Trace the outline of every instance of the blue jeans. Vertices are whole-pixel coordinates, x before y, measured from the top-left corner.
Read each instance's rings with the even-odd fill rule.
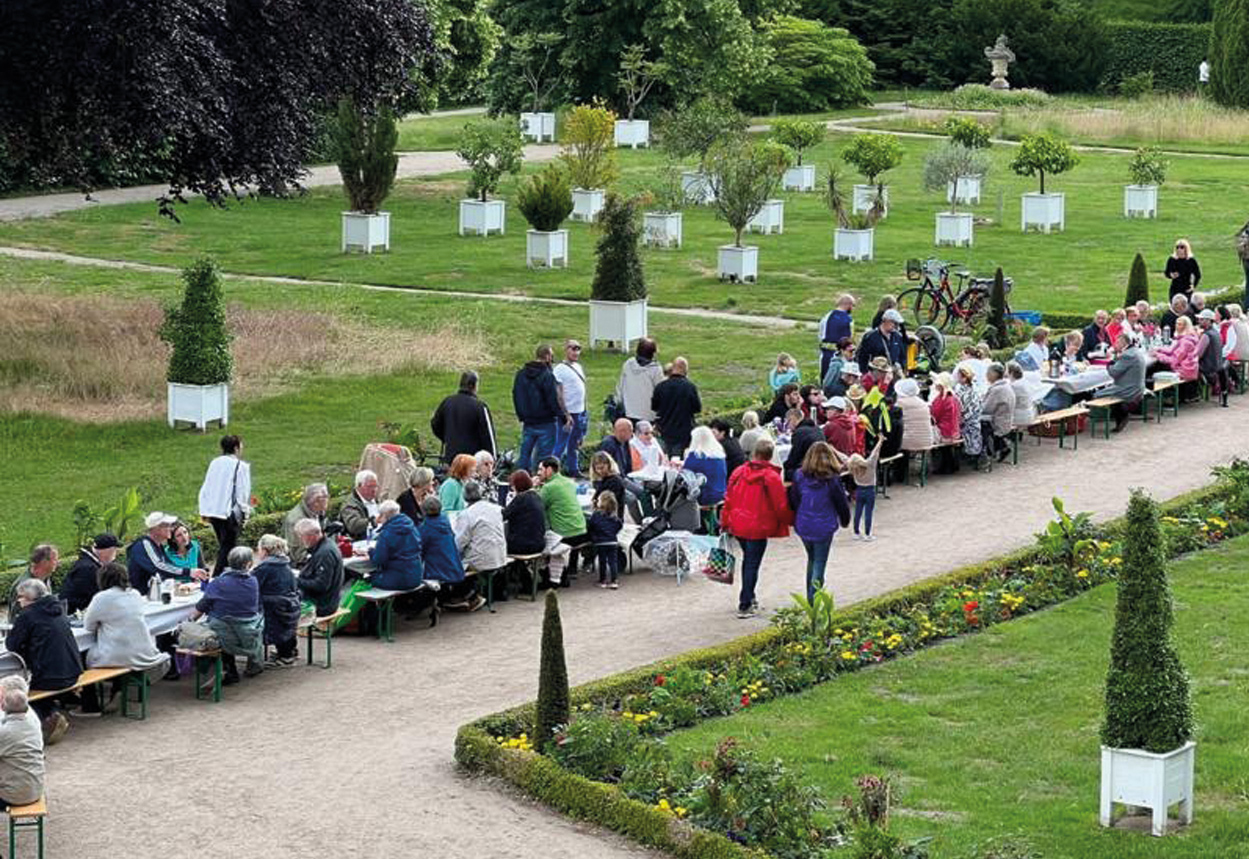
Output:
[[[741,587],[739,598],[739,611],[746,611],[750,609],[755,600],[755,592],[760,567],[767,545],[767,539],[759,539],[751,540],[738,538],[742,548]]]
[[[562,420],[557,421],[556,425],[553,454],[562,460],[565,473],[571,475],[580,473],[578,457],[579,447],[586,434],[588,427],[588,412],[572,414],[572,428],[567,428]]]
[[[876,498],[876,486],[857,486],[855,493],[854,530],[855,534],[860,534],[860,519],[865,515],[866,520],[864,533],[870,536],[872,529],[873,515]]]
[[[822,540],[802,540],[808,559],[806,576],[807,590],[807,600],[813,599],[817,581],[821,590],[826,583],[825,570],[831,550],[832,536]]]
[[[516,467],[526,469],[531,475],[536,473],[536,463],[545,457],[550,456],[555,448],[556,432],[556,422],[542,424],[527,424],[523,425],[521,453]]]

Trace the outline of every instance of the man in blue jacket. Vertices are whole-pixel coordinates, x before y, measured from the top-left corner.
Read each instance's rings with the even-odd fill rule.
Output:
[[[163,549],[170,539],[172,527],[178,520],[175,516],[161,512],[152,512],[145,519],[146,532],[137,539],[128,547],[126,555],[130,586],[143,595],[147,595],[151,580],[154,576],[165,579],[185,577],[188,572],[173,565],[167,559]],[[194,577],[202,578],[207,575],[203,569],[189,571]]]
[[[424,564],[422,558],[422,540],[417,528],[409,517],[400,512],[399,504],[391,499],[380,504],[378,519],[380,526],[374,547],[369,551],[375,570],[369,580],[374,587],[389,590],[406,590],[416,588],[422,583],[424,575]]]
[[[899,329],[904,319],[896,309],[889,309],[884,312],[879,326],[866,333],[861,341],[856,355],[861,372],[865,373],[869,371],[872,359],[876,357],[885,357],[890,366],[900,366],[905,356],[905,341]]]
[[[455,535],[448,517],[442,514],[442,506],[438,497],[431,495],[423,500],[422,509],[425,517],[418,529],[420,536],[425,578],[439,581],[443,585],[439,598],[446,608],[474,611],[486,601],[475,593],[475,583],[465,579],[463,563],[457,545]]]
[[[824,379],[828,371],[829,362],[839,353],[838,344],[844,339],[853,337],[853,323],[852,314],[855,303],[853,296],[843,293],[837,300],[835,308],[824,316],[820,323],[820,380]]]
[[[522,425],[522,446],[517,466],[533,473],[536,463],[553,452],[556,439],[556,422],[561,421],[568,425],[571,419],[563,410],[557,390],[556,381],[552,371],[553,349],[545,344],[537,348],[534,360],[527,363],[515,374],[512,396],[515,412]]]

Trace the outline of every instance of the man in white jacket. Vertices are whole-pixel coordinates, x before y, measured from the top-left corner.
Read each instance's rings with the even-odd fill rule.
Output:
[[[623,366],[616,390],[616,398],[625,414],[635,425],[639,420],[654,421],[655,415],[652,405],[653,390],[664,378],[662,368],[655,358],[657,351],[657,344],[652,338],[641,338],[637,344],[635,356],[628,359]]]
[[[242,441],[238,435],[225,435],[220,442],[222,454],[211,461],[199,494],[199,515],[207,520],[213,528],[218,544],[213,573],[214,577],[221,573],[230,550],[237,545],[243,523],[250,513],[251,483],[249,464],[241,459]]]

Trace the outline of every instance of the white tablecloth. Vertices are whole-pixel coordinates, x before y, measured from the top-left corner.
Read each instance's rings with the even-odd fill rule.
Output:
[[[1070,394],[1085,393],[1110,384],[1112,380],[1106,368],[1102,366],[1093,366],[1078,374],[1061,377],[1057,379],[1047,378],[1042,379],[1042,384],[1051,385]]]

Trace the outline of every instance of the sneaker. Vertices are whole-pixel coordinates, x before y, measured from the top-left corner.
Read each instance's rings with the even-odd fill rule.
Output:
[[[170,666],[162,677],[162,681],[176,681],[180,679],[180,674],[175,661],[171,659]]]
[[[877,538],[873,535],[864,535],[862,539],[865,542],[875,542]]]
[[[861,534],[857,532],[855,532],[852,538],[856,541],[862,541],[863,538]]]
[[[467,609],[470,612],[474,612],[483,607],[486,603],[485,598],[478,594],[474,596],[468,604]]]
[[[61,711],[53,711],[41,723],[45,746],[53,745],[60,741],[70,727],[69,721]]]
[[[761,607],[757,599],[752,601],[751,606],[751,610],[756,613],[761,612]]]
[[[266,670],[282,669],[292,667],[297,664],[295,657],[278,657],[274,656],[264,662]]]
[[[757,616],[757,612],[753,609],[749,609],[745,610],[738,610],[735,616],[739,619],[749,619]]]
[[[601,582],[597,585],[602,589],[607,589],[609,586],[607,582]]]
[[[611,582],[607,587],[610,589],[615,590],[619,589],[619,584],[616,582]]]
[[[263,673],[264,667],[262,663],[253,663],[249,661],[248,665],[243,674],[243,676],[249,678],[257,676]]]

